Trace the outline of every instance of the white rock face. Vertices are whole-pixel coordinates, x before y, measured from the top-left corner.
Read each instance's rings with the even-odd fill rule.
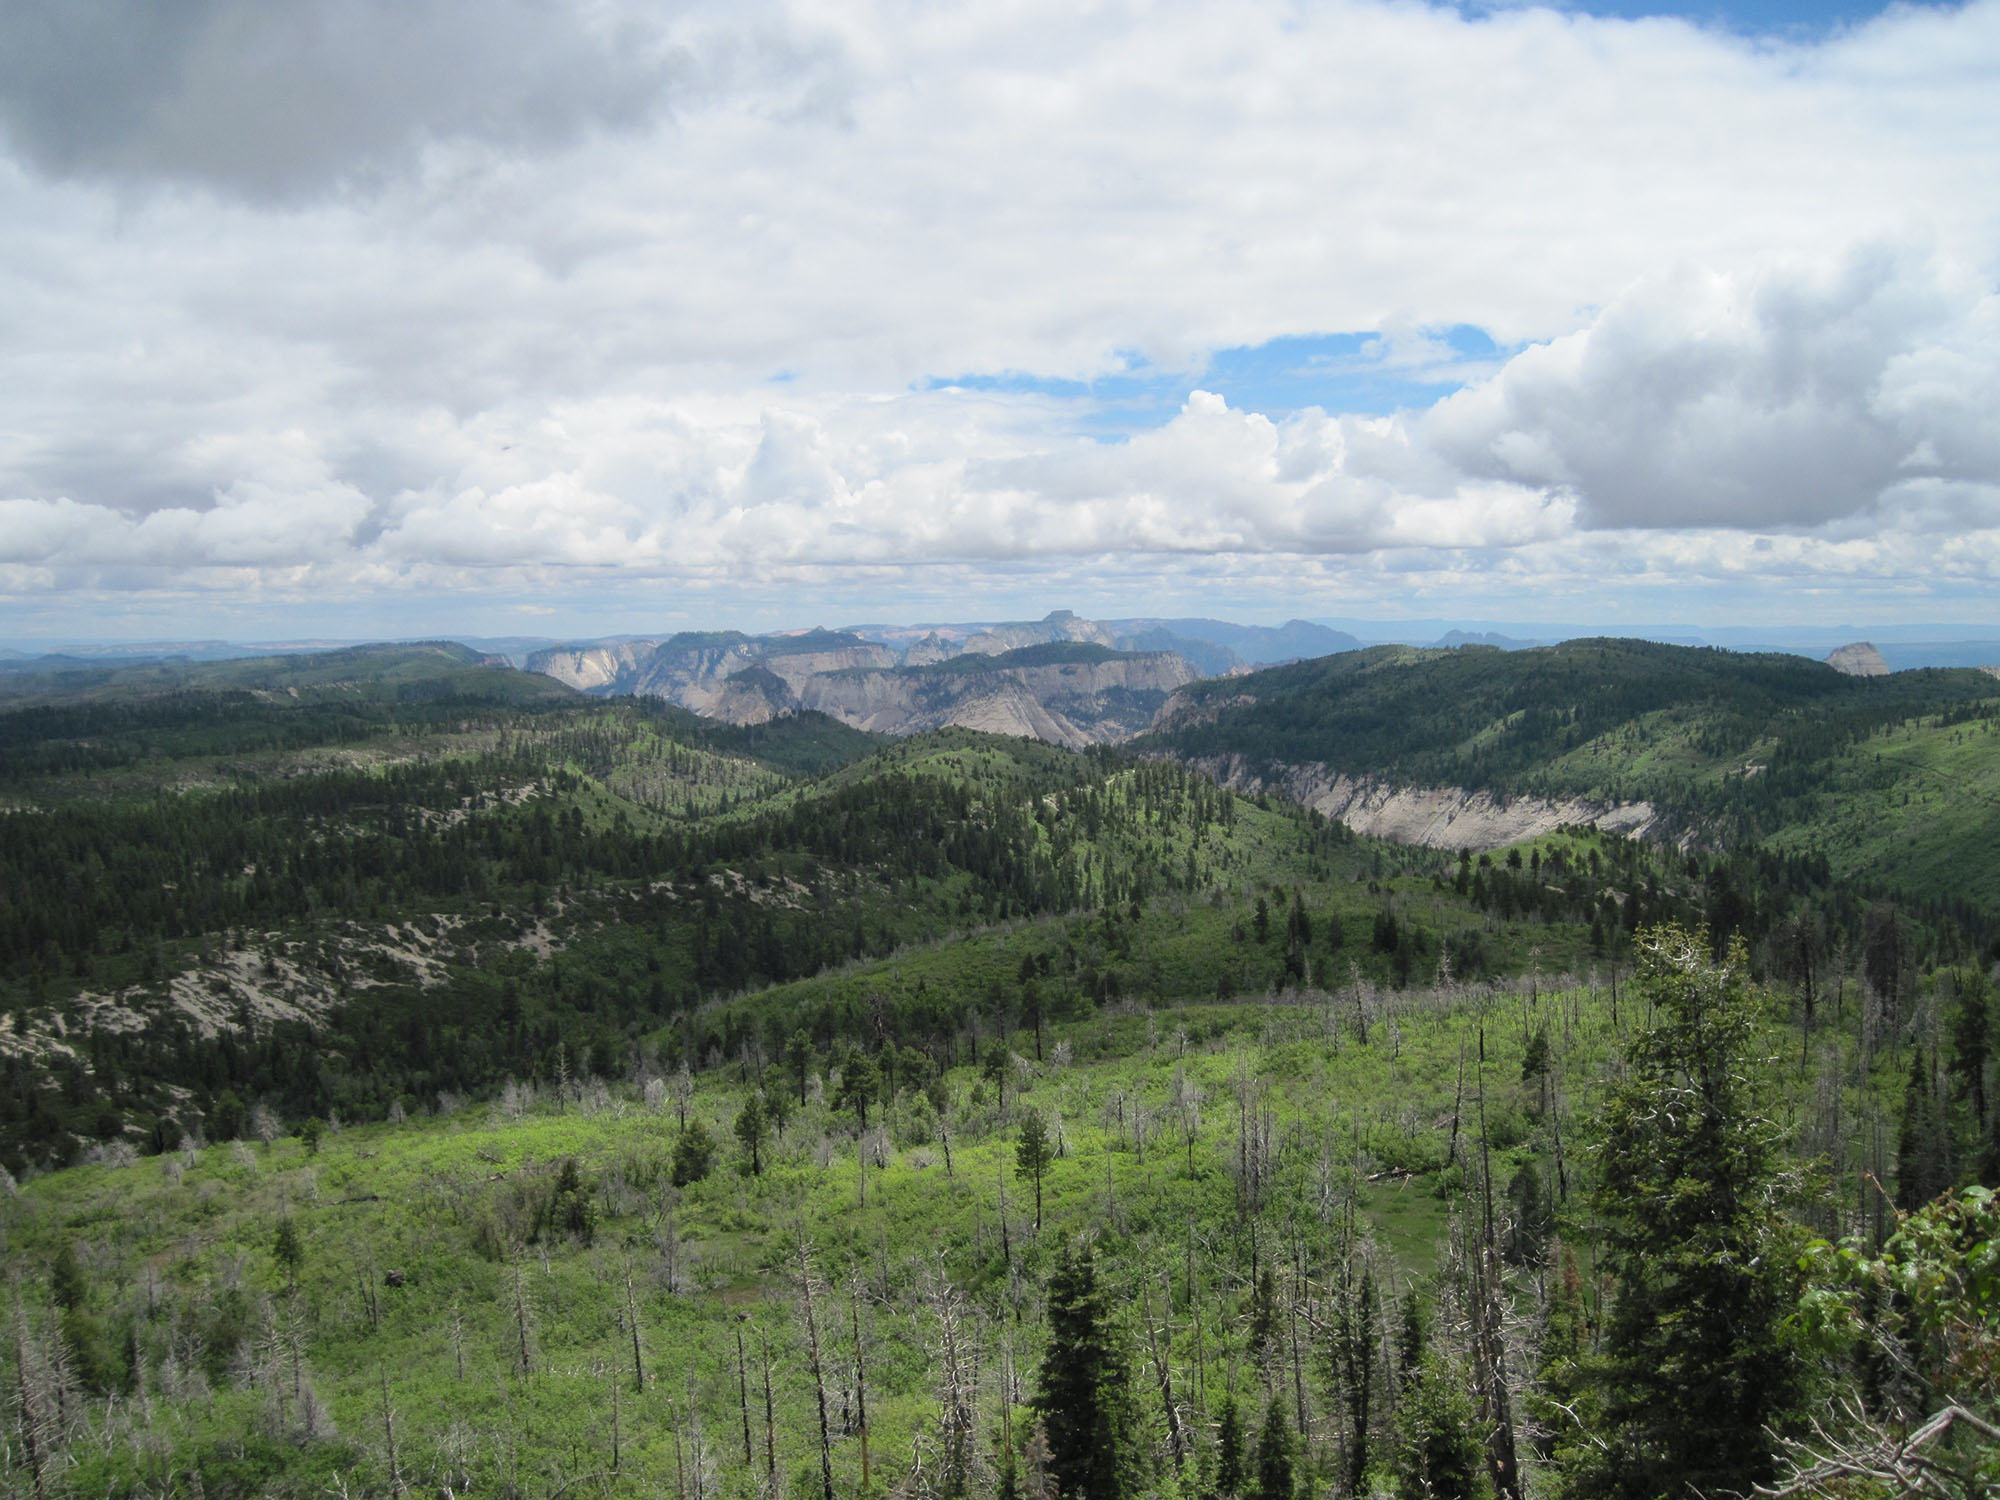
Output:
[[[1027,646],[1108,646],[1104,627],[1059,611],[1046,620],[976,637],[965,651],[934,631],[904,650],[843,632],[814,632],[795,637],[752,637],[733,632],[679,635],[661,640],[583,644],[536,652],[527,665],[583,691],[659,697],[703,716],[748,726],[797,709],[818,710],[868,732],[904,735],[953,725],[1077,746],[1122,741],[1144,730],[1167,697],[1199,675],[1183,657],[1164,650],[1114,655],[1101,659],[1020,664],[993,661],[995,656]]]
[[[913,667],[931,665],[947,660],[961,653],[953,644],[934,630],[912,643],[904,654],[902,665]]]
[[[646,639],[621,642],[608,642],[578,647],[557,647],[531,653],[526,660],[526,670],[546,675],[584,692],[615,690],[623,677],[631,673],[641,661],[657,649],[657,640]]]
[[[1891,670],[1878,649],[1871,642],[1857,642],[1840,647],[1824,659],[1826,663],[1843,674],[1864,677],[1888,676]]]
[[[1193,669],[1179,656],[1162,653],[1089,662],[1071,662],[981,670],[917,669],[852,671],[814,677],[799,692],[799,706],[825,713],[863,730],[899,735],[952,726],[1034,738],[1075,747],[1123,740],[1145,728],[1159,701],[1194,678]]]
[[[1029,646],[1062,642],[1078,642],[1116,648],[1118,644],[1116,636],[1106,625],[1079,617],[1069,610],[1057,610],[1039,622],[998,626],[967,637],[963,649],[966,654],[996,655]]]
[[[1492,793],[1455,787],[1399,787],[1369,777],[1349,777],[1321,764],[1296,765],[1272,781],[1253,775],[1239,756],[1204,759],[1195,763],[1223,784],[1252,795],[1265,790],[1280,793],[1345,824],[1356,832],[1431,848],[1490,850],[1573,825],[1593,824],[1608,831],[1634,836],[1646,835],[1660,821],[1656,810],[1647,802],[1612,804],[1583,799],[1497,798]]]

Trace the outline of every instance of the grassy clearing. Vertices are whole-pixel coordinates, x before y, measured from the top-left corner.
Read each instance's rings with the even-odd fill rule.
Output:
[[[860,1323],[873,1479],[883,1487],[905,1476],[935,1422],[940,1286],[949,1281],[978,1335],[982,1442],[1018,1421],[1041,1346],[1039,1291],[1058,1243],[1093,1235],[1119,1288],[1134,1337],[1159,1334],[1191,1410],[1286,1380],[1284,1362],[1245,1347],[1257,1266],[1296,1270],[1310,1299],[1359,1257],[1391,1292],[1431,1276],[1487,1161],[1503,1215],[1512,1174],[1530,1159],[1568,1191],[1558,1216],[1573,1219],[1590,1171],[1586,1126],[1622,1043],[1646,1018],[1604,985],[1540,983],[1149,1008],[1126,1002],[1051,1028],[1038,1066],[1028,1032],[984,1036],[980,1058],[907,1082],[859,1123],[825,1054],[813,1057],[807,1095],[754,1177],[730,1131],[750,1087],[742,1065],[702,1073],[685,1109],[721,1145],[713,1172],[680,1189],[671,1180],[678,1107],[671,1093],[577,1085],[561,1100],[522,1094],[437,1117],[289,1138],[49,1174],[24,1184],[3,1210],[15,1301],[31,1331],[51,1319],[46,1273],[68,1246],[88,1290],[66,1320],[98,1392],[65,1483],[77,1494],[202,1481],[208,1494],[319,1493],[340,1472],[362,1493],[389,1489],[389,1411],[403,1480],[462,1492],[550,1494],[584,1480],[610,1494],[657,1494],[699,1463],[722,1493],[745,1491],[765,1463],[761,1365],[769,1346],[781,1482],[794,1493],[817,1490],[817,1420],[797,1266],[800,1235],[813,1246],[815,1316],[834,1413],[833,1456],[841,1494],[861,1486],[853,1328]],[[1843,1203],[1898,1069],[1821,1040],[1800,1065],[1797,1036],[1774,1012],[1767,1036],[1791,1137],[1812,1144],[1837,1098]],[[1014,1169],[1018,1121],[1034,1110],[1062,1146],[1042,1185],[1043,1228],[1034,1230],[1034,1187]],[[562,1226],[563,1163],[574,1161],[591,1225],[587,1236]],[[752,1465],[744,1466],[735,1354],[743,1331],[752,1399]],[[274,1252],[288,1216],[302,1246],[295,1278]],[[1537,1034],[1549,1044],[1550,1075],[1523,1077],[1523,1059]],[[637,1313],[644,1382],[636,1381],[627,1306]],[[766,1090],[796,1088],[774,1067]]]

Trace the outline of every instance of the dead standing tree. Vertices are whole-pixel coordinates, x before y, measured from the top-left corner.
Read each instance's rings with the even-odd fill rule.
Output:
[[[921,1297],[935,1324],[931,1345],[937,1371],[938,1418],[935,1440],[918,1448],[919,1464],[928,1446],[932,1461],[923,1469],[917,1490],[940,1500],[955,1500],[984,1486],[989,1476],[975,1436],[979,1371],[970,1313],[958,1288],[951,1281],[939,1257],[925,1265],[920,1282]]]
[[[801,1228],[798,1234],[794,1262],[797,1289],[804,1323],[809,1368],[813,1379],[817,1405],[823,1500],[834,1500],[835,1495],[831,1461],[831,1436],[829,1427],[825,1370],[821,1341],[818,1305],[826,1290],[815,1261],[811,1242]]]

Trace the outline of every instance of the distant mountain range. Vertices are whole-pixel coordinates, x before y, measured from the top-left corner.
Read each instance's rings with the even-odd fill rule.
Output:
[[[1173,691],[1193,681],[1357,648],[1354,637],[1296,620],[1276,628],[1201,619],[1090,620],[1060,609],[1037,621],[862,627],[755,636],[726,632],[611,638],[552,646],[527,655],[524,666],[588,694],[654,696],[731,724],[757,724],[798,709],[816,710],[864,731],[901,735],[950,725],[1020,735],[1073,746],[1122,740],[1143,730]]]

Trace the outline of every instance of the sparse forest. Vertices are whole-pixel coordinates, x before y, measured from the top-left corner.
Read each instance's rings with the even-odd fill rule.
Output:
[[[368,679],[257,677],[159,692],[111,681],[0,715],[0,1051],[0,1237],[7,1263],[4,1485],[19,1496],[296,1495],[1159,1497],[1873,1495],[1989,1496],[2000,1483],[2000,1134],[1991,917],[1983,905],[1847,880],[1826,850],[1762,842],[1639,843],[1580,826],[1483,854],[1381,845],[1272,798],[1239,797],[1174,761],[945,732],[887,744],[805,715],[742,731],[628,701],[581,700],[452,660],[448,693],[401,657]]]

